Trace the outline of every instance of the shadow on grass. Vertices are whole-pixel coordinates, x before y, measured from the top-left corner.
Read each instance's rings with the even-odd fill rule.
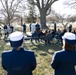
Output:
[[[37,52],[40,52],[40,53],[39,54],[43,56],[47,56],[47,53],[53,55],[54,52],[62,49],[62,44],[56,44],[58,43],[50,44],[46,45],[43,41],[43,43],[39,43],[33,42],[35,43],[30,43],[25,45],[24,47],[27,49],[31,48],[29,49],[33,50]],[[43,51],[41,52],[39,51]],[[36,54],[36,56],[37,56],[37,55]]]
[[[58,43],[50,44],[47,45],[43,42],[38,42],[40,43],[33,42],[35,43],[31,42],[30,43],[24,44],[24,48],[27,50],[30,50],[28,49],[33,50],[37,52],[40,52],[40,53],[39,54],[43,56],[47,56],[47,53],[53,55],[54,52],[62,49],[62,44],[56,44]],[[10,47],[7,48],[6,45],[4,45],[3,41],[1,41],[2,43],[0,45],[0,55],[2,51],[6,49],[10,49]],[[37,54],[36,52],[36,56],[37,58]],[[39,51],[43,51],[41,52]]]

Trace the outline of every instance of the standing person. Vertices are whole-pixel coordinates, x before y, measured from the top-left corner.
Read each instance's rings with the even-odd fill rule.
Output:
[[[16,32],[11,33],[9,37],[10,38],[10,42],[11,46],[13,49],[8,51],[3,52],[2,55],[2,67],[7,71],[7,75],[33,75],[32,72],[36,67],[36,59],[33,51],[30,51],[26,50],[21,46],[23,46],[23,42],[24,40],[23,36],[21,32],[16,31]]]
[[[75,30],[73,32],[76,36],[76,30]]]
[[[21,26],[23,26],[23,32],[26,33],[26,24],[25,23]]]
[[[35,26],[37,32],[39,33],[40,31],[40,25],[37,23]]]
[[[32,26],[31,22],[29,26],[30,28],[30,33],[31,31],[31,24]]]
[[[69,28],[69,32],[73,31],[72,30],[72,25],[70,24]]]
[[[6,38],[8,35],[8,29],[7,25],[3,25],[5,26],[3,27],[5,36]]]
[[[14,30],[14,29],[13,25],[10,25],[10,32],[11,34]]]
[[[62,41],[62,36],[68,31],[65,29],[63,29],[63,32],[62,30],[59,36],[61,43]]]
[[[76,61],[76,52],[75,47],[76,41],[75,43],[76,39],[75,37],[76,35],[70,32],[66,32],[62,38],[63,38],[63,47],[64,49],[60,51],[55,52],[52,60],[51,65],[55,72],[54,71],[54,75],[76,75],[75,69]]]
[[[56,34],[56,23],[54,21],[54,31]]]
[[[0,40],[2,36],[2,31],[1,33],[2,30],[0,26]]]

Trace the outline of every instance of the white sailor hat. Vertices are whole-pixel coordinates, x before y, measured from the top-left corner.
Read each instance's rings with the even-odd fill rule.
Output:
[[[76,44],[76,35],[75,34],[70,32],[66,32],[62,37],[62,39],[66,41],[67,43],[72,45]]]
[[[10,42],[12,47],[18,47],[22,45],[23,39],[23,34],[21,32],[17,31],[12,33],[9,35]]]

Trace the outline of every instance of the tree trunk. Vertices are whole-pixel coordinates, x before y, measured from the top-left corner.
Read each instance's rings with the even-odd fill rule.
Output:
[[[21,27],[23,24],[23,18],[21,18]]]
[[[40,11],[40,18],[42,29],[46,29],[47,28],[46,23],[46,15],[45,11],[41,10],[43,11]]]
[[[10,26],[10,18],[8,21],[8,25]]]
[[[10,20],[11,22],[10,17],[10,15],[8,13],[8,19],[7,17],[8,23],[9,27],[10,25]]]

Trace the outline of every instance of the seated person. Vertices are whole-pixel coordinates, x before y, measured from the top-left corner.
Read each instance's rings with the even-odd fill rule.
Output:
[[[37,31],[36,31],[32,34],[31,41],[34,40],[36,41],[39,40]]]

